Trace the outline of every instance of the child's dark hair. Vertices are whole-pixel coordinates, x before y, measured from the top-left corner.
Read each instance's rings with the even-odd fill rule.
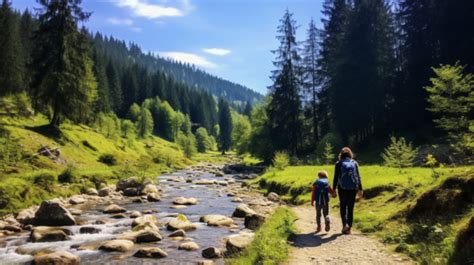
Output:
[[[343,148],[342,148],[341,152],[340,152],[338,157],[340,161],[341,160],[347,158],[353,159],[351,158],[353,158],[353,153],[349,147],[345,147]]]

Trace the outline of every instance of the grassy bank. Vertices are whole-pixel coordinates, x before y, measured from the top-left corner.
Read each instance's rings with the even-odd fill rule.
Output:
[[[226,264],[236,265],[259,264],[271,265],[274,264],[279,264],[288,258],[288,249],[287,240],[290,235],[294,232],[294,228],[293,224],[296,218],[293,212],[288,207],[278,207],[273,213],[269,219],[258,230],[255,235],[255,239],[249,246],[240,256],[226,260]]]
[[[193,162],[185,157],[177,145],[154,136],[147,137],[142,139],[126,139],[120,136],[108,137],[90,127],[83,125],[64,124],[61,128],[61,136],[50,135],[42,129],[48,121],[42,116],[35,116],[31,118],[15,119],[5,118],[1,120],[2,129],[8,132],[12,141],[16,141],[21,153],[22,159],[12,165],[2,166],[0,170],[0,213],[14,212],[33,204],[37,204],[43,200],[59,196],[66,196],[83,191],[88,187],[98,188],[102,185],[115,182],[120,178],[130,174],[146,176],[151,176],[185,167]],[[60,160],[55,160],[38,153],[40,147],[58,148],[60,152]],[[66,171],[68,168],[73,176],[71,181],[58,182],[58,175]]]
[[[453,253],[456,243],[456,238],[474,216],[474,209],[472,205],[472,179],[474,175],[473,167],[439,168],[435,170],[439,177],[434,178],[430,168],[410,168],[402,170],[380,166],[361,166],[360,171],[365,192],[365,198],[356,204],[355,221],[356,228],[365,233],[370,233],[375,235],[385,242],[391,244],[393,250],[405,253],[423,264],[446,264]],[[276,192],[283,195],[285,199],[297,204],[308,203],[310,199],[311,184],[314,180],[317,171],[323,169],[327,170],[332,178],[334,171],[334,166],[300,166],[289,167],[284,170],[268,172],[259,179],[255,180],[264,190]],[[338,199],[331,201],[333,207],[337,207]],[[334,208],[333,213],[338,211]]]

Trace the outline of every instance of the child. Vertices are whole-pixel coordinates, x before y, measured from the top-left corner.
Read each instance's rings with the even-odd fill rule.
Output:
[[[330,229],[329,208],[329,194],[331,194],[334,198],[335,194],[329,184],[327,171],[322,170],[318,172],[318,178],[313,184],[312,189],[312,193],[311,204],[314,208],[314,204],[316,201],[316,218],[317,226],[316,233],[319,233],[321,230],[321,212],[322,210],[325,220],[325,230],[327,233]]]

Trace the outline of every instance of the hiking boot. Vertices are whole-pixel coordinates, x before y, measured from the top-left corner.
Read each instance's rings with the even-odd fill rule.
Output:
[[[321,231],[321,226],[322,225],[318,224],[316,229],[316,233],[322,232]]]
[[[328,215],[325,219],[325,231],[328,232],[330,231],[330,219]]]
[[[343,228],[341,232],[343,234],[347,234],[347,231],[350,230],[350,227],[346,224]]]

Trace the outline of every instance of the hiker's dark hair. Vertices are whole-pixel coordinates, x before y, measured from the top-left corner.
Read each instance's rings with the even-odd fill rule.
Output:
[[[344,147],[339,154],[338,159],[341,160],[347,158],[348,158],[352,159],[353,157],[353,153],[349,147]]]

